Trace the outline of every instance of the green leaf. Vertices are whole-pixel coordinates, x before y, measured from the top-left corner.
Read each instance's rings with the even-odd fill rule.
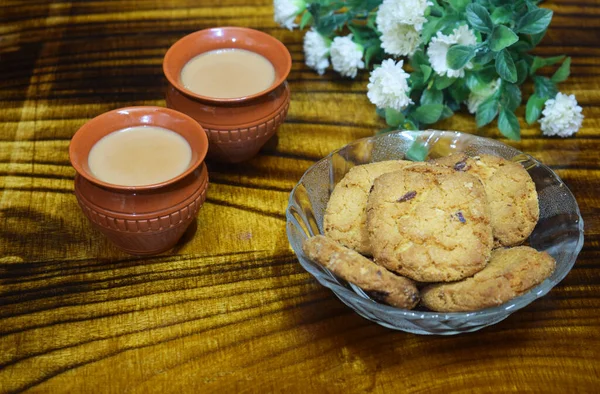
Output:
[[[365,46],[376,41],[377,45],[381,46],[378,33],[374,30],[368,27],[361,25],[355,23],[349,22],[347,26],[353,35],[353,41]]]
[[[515,84],[507,83],[502,81],[500,100],[501,105],[509,110],[514,111],[518,108],[522,100],[520,88]]]
[[[456,78],[451,78],[444,76],[440,76],[438,75],[435,80],[434,85],[438,90],[442,90],[453,84],[456,80]]]
[[[490,40],[490,49],[495,52],[499,52],[505,48],[510,46],[518,41],[519,37],[509,28],[503,25],[498,25],[493,28]]]
[[[376,114],[380,117],[385,119],[386,115],[385,114],[385,109],[381,108],[376,108]]]
[[[353,11],[360,12],[370,11],[377,7],[377,6],[381,4],[381,0],[349,0],[351,1],[347,1],[348,5],[350,6]]]
[[[516,116],[512,111],[505,108],[502,108],[499,115],[498,122],[498,127],[502,134],[511,140],[520,141],[520,127],[519,122]]]
[[[448,0],[450,4],[455,10],[460,12],[465,10],[466,6],[472,1],[468,0]]]
[[[311,13],[309,12],[304,12],[301,19],[300,24],[300,30],[302,30],[307,26],[313,21],[313,17]]]
[[[465,79],[467,86],[469,90],[475,93],[480,93],[486,89],[487,88],[487,84],[482,81],[479,77],[477,73],[468,72]]]
[[[431,37],[437,32],[442,24],[442,18],[430,16],[427,21],[423,26],[421,33],[422,41],[426,43],[430,41]]]
[[[321,17],[318,22],[317,29],[321,35],[326,36],[331,36],[335,30],[341,29],[344,26],[351,16],[351,13],[339,13],[337,14],[332,14]]]
[[[516,83],[517,85],[521,85],[526,79],[529,73],[529,67],[526,61],[522,59],[521,59],[516,62],[517,75],[517,79]]]
[[[373,12],[374,13],[370,13],[368,18],[367,21],[366,26],[371,29],[375,31],[377,30],[376,23],[377,13]]]
[[[491,32],[494,26],[490,15],[486,8],[476,3],[471,3],[466,8],[466,17],[468,22],[473,28],[482,32],[489,33]]]
[[[456,102],[460,103],[468,99],[470,91],[464,79],[459,79],[452,87],[449,91],[451,96]]]
[[[497,7],[493,12],[492,11],[491,18],[494,24],[501,24],[509,22],[512,20],[512,11],[510,7],[508,6]]]
[[[529,37],[527,36],[521,36],[521,39],[517,42],[511,46],[511,49],[518,52],[525,52],[529,51],[534,48],[533,47],[527,40],[528,39],[523,39],[523,37]]]
[[[500,52],[496,58],[495,67],[498,74],[502,79],[507,81],[513,83],[517,81],[517,72],[515,64],[508,50],[505,49]]]
[[[530,34],[536,34],[544,32],[550,24],[553,14],[552,10],[541,8],[536,9],[526,13],[518,22],[515,30],[519,33]]]
[[[420,106],[415,110],[413,114],[416,120],[422,123],[427,124],[432,124],[438,121],[444,109],[444,105],[440,104],[426,104]]]
[[[397,127],[404,122],[404,116],[401,112],[391,108],[386,108],[385,111],[385,118],[387,125],[393,127]]]
[[[423,78],[423,74],[420,72],[415,71],[415,72],[410,73],[409,79],[408,80],[412,90],[418,90],[424,87],[425,83]]]
[[[307,11],[312,15],[314,20],[314,24],[317,28],[317,30],[319,30],[318,28],[320,20],[321,6],[319,3],[315,2],[316,3],[311,3],[307,5]]]
[[[563,55],[559,56],[556,56],[548,58],[544,58],[536,56],[534,57],[531,68],[530,74],[532,75],[539,69],[543,67],[555,64],[563,60],[566,57]]]
[[[367,68],[368,68],[371,63],[372,58],[373,59],[379,59],[383,57],[384,56],[384,52],[380,45],[370,45],[366,47],[365,52],[365,64]]]
[[[551,81],[557,83],[562,82],[566,80],[570,74],[571,57],[567,57],[560,67],[558,69],[551,78]]]
[[[457,111],[459,110],[461,106],[459,102],[455,101],[453,97],[450,97],[450,99],[446,100],[446,107],[447,107],[452,111]],[[442,114],[442,116],[444,112],[443,110]],[[441,116],[440,119],[442,119]]]
[[[536,56],[535,56],[533,60],[532,65],[530,70],[530,74],[532,75],[540,68],[544,67],[545,65],[545,61],[543,58]]]
[[[463,19],[464,18],[459,18],[459,14],[452,10],[448,10],[447,14],[442,17],[439,27],[438,31],[440,31],[444,34],[448,35],[452,34],[453,28],[454,30]]]
[[[424,82],[427,82],[432,73],[432,69],[430,66],[424,65],[420,65],[420,68],[423,73],[423,78]]]
[[[486,48],[483,48],[479,50],[474,58],[474,63],[475,65],[484,66],[491,61],[494,57],[494,52],[493,52]]]
[[[488,124],[495,118],[498,113],[499,103],[497,95],[492,95],[482,102],[477,109],[476,114],[476,122],[478,128],[482,127]]]
[[[414,161],[424,161],[427,156],[429,152],[425,144],[419,141],[414,141],[413,143],[406,153],[404,158]]]
[[[435,89],[425,89],[422,94],[420,99],[420,103],[421,105],[432,104],[439,104],[443,103],[443,92]]]
[[[558,90],[555,83],[550,80],[550,78],[540,76],[536,76],[533,78],[534,82],[534,89],[535,93],[540,97],[547,99],[555,97],[558,92]]]
[[[530,39],[532,47],[532,48],[538,45],[546,34],[546,30],[543,30],[542,32],[530,35]]]
[[[532,94],[528,100],[526,106],[526,122],[530,125],[537,121],[542,111],[542,108],[546,100],[545,98],[540,97],[536,94]]]
[[[493,81],[497,80],[499,76],[495,68],[495,64],[491,64],[478,71],[478,76],[480,80],[486,83],[490,83]]]
[[[447,52],[446,60],[448,67],[454,70],[458,70],[465,66],[475,55],[475,46],[453,45]]]
[[[439,120],[441,120],[449,118],[454,115],[454,112],[448,106],[444,106],[444,108],[441,115]]]
[[[415,52],[410,60],[410,64],[413,69],[418,70],[421,66],[422,65],[429,65],[428,57],[427,56],[424,52],[424,51],[419,49]]]
[[[400,125],[403,130],[417,130],[419,129],[415,123],[411,120],[410,119],[406,119],[404,123],[404,124]]]

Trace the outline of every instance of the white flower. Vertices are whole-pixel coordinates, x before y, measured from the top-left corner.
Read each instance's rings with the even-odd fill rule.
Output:
[[[380,67],[376,68],[371,74],[369,80],[367,96],[371,102],[380,108],[392,108],[398,111],[402,110],[408,105],[413,103],[407,94],[409,90],[408,83],[409,74],[403,70],[403,60],[396,63],[391,59],[387,59],[382,62]]]
[[[471,69],[473,66],[470,60],[465,66],[458,70],[453,70],[448,67],[446,59],[447,53],[450,47],[455,44],[471,46],[476,44],[476,38],[473,32],[465,25],[461,25],[461,26],[453,30],[452,34],[448,36],[438,32],[436,36],[431,39],[427,52],[431,66],[435,72],[439,75],[450,77],[464,77],[464,69]]]
[[[489,84],[485,85],[480,88],[475,90],[471,90],[468,98],[466,102],[468,109],[471,114],[475,114],[480,104],[497,91],[500,86],[501,79],[500,78],[495,81],[490,82]]]
[[[545,107],[542,113],[542,117],[539,121],[543,134],[549,136],[553,136],[557,135],[561,137],[565,137],[570,136],[578,131],[582,124],[583,118],[582,109],[578,104],[574,95],[567,95],[559,92],[554,99],[550,99],[545,102]]]
[[[329,54],[331,41],[320,34],[313,28],[304,35],[304,45],[305,61],[307,66],[317,71],[318,75],[323,75],[326,69],[329,65]]]
[[[376,18],[377,29],[383,33],[391,29],[398,24],[413,25],[417,31],[421,30],[423,25],[427,20],[424,15],[426,9],[431,3],[426,0],[384,0],[382,4],[379,7]]]
[[[274,0],[274,18],[275,22],[281,26],[291,30],[292,30],[299,25],[294,23],[296,16],[306,9],[306,4],[304,0]]]
[[[412,56],[419,44],[421,39],[419,33],[413,25],[403,24],[395,24],[389,29],[383,31],[381,38],[381,46],[386,53],[397,56]]]
[[[330,48],[331,60],[334,70],[338,72],[343,76],[353,78],[356,76],[358,69],[364,69],[365,65],[362,59],[364,48],[360,45],[352,41],[352,34],[344,37],[336,37],[333,42]]]

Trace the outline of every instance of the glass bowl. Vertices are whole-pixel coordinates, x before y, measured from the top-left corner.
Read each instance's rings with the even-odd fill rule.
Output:
[[[449,335],[474,331],[499,322],[548,292],[568,274],[574,264],[583,244],[583,221],[575,198],[558,176],[549,168],[532,157],[498,141],[463,133],[431,130],[394,132],[355,141],[333,152],[309,168],[291,192],[286,213],[288,239],[302,266],[324,286],[332,290],[337,297],[361,316],[389,328],[419,334]],[[471,155],[490,154],[521,163],[535,182],[540,204],[540,220],[528,240],[530,246],[541,251],[546,251],[556,259],[557,264],[555,272],[546,280],[526,293],[502,305],[466,313],[441,313],[422,310],[406,310],[379,303],[369,297],[359,288],[335,276],[328,270],[308,259],[302,251],[302,243],[307,237],[322,233],[323,216],[330,195],[334,187],[353,166],[392,159],[406,159],[406,154],[416,140],[428,150],[427,160],[460,152]]]

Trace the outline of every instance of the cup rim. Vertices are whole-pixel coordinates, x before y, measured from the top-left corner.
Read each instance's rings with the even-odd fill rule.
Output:
[[[75,132],[69,144],[69,159],[71,164],[78,174],[90,182],[105,188],[123,191],[149,191],[171,185],[181,180],[189,175],[193,172],[203,163],[208,151],[209,142],[205,131],[199,123],[189,116],[178,111],[168,108],[156,106],[130,106],[114,109],[100,114],[89,120]],[[200,139],[202,143],[197,153],[197,158],[185,171],[178,175],[165,181],[157,183],[145,185],[131,186],[114,184],[103,181],[95,177],[85,169],[80,161],[74,159],[75,153],[79,146],[87,131],[93,128],[105,118],[115,114],[124,112],[135,113],[140,115],[149,114],[155,112],[162,112],[190,123],[193,128],[196,128]],[[123,129],[125,127],[118,127],[106,134]],[[151,125],[140,122],[139,126]],[[178,130],[171,130],[173,131],[179,134]]]
[[[164,75],[172,86],[183,94],[190,97],[211,103],[230,104],[248,101],[265,95],[273,91],[287,79],[291,70],[292,62],[291,54],[285,45],[273,36],[259,30],[244,27],[232,26],[225,26],[199,30],[189,34],[181,38],[171,45],[165,54],[162,66]],[[171,62],[175,52],[181,49],[186,42],[191,40],[196,37],[205,35],[211,32],[218,30],[248,32],[264,37],[266,41],[279,48],[285,55],[286,60],[284,70],[279,76],[268,88],[254,94],[240,97],[228,98],[218,98],[200,95],[184,87],[180,82],[178,76],[171,73],[167,66]],[[198,52],[196,56],[205,52]]]

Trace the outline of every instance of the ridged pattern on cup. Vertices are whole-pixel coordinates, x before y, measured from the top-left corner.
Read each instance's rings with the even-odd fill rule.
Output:
[[[77,179],[75,183],[75,194],[85,216],[91,221],[92,225],[105,235],[119,248],[129,253],[137,255],[149,255],[163,252],[174,247],[194,219],[205,200],[208,186],[208,177],[204,168],[204,175],[200,184],[191,195],[183,200],[172,208],[167,209],[168,213],[163,209],[158,211],[136,215],[131,213],[113,212],[105,209],[91,202],[83,195]],[[79,177],[80,182],[87,182]]]
[[[151,219],[133,220],[126,220],[113,217],[98,212],[80,201],[80,205],[87,218],[95,224],[104,228],[115,231],[135,233],[154,232],[163,231],[181,224],[187,221],[191,221],[195,217],[206,198],[206,188],[205,188],[198,197],[186,206],[179,210],[168,215],[160,216]]]
[[[224,129],[213,129],[205,127],[209,140],[212,143],[226,144],[227,143],[242,143],[261,138],[267,138],[274,134],[277,128],[282,124],[286,117],[289,107],[289,98],[286,102],[273,117],[259,124],[250,127],[222,130]]]

